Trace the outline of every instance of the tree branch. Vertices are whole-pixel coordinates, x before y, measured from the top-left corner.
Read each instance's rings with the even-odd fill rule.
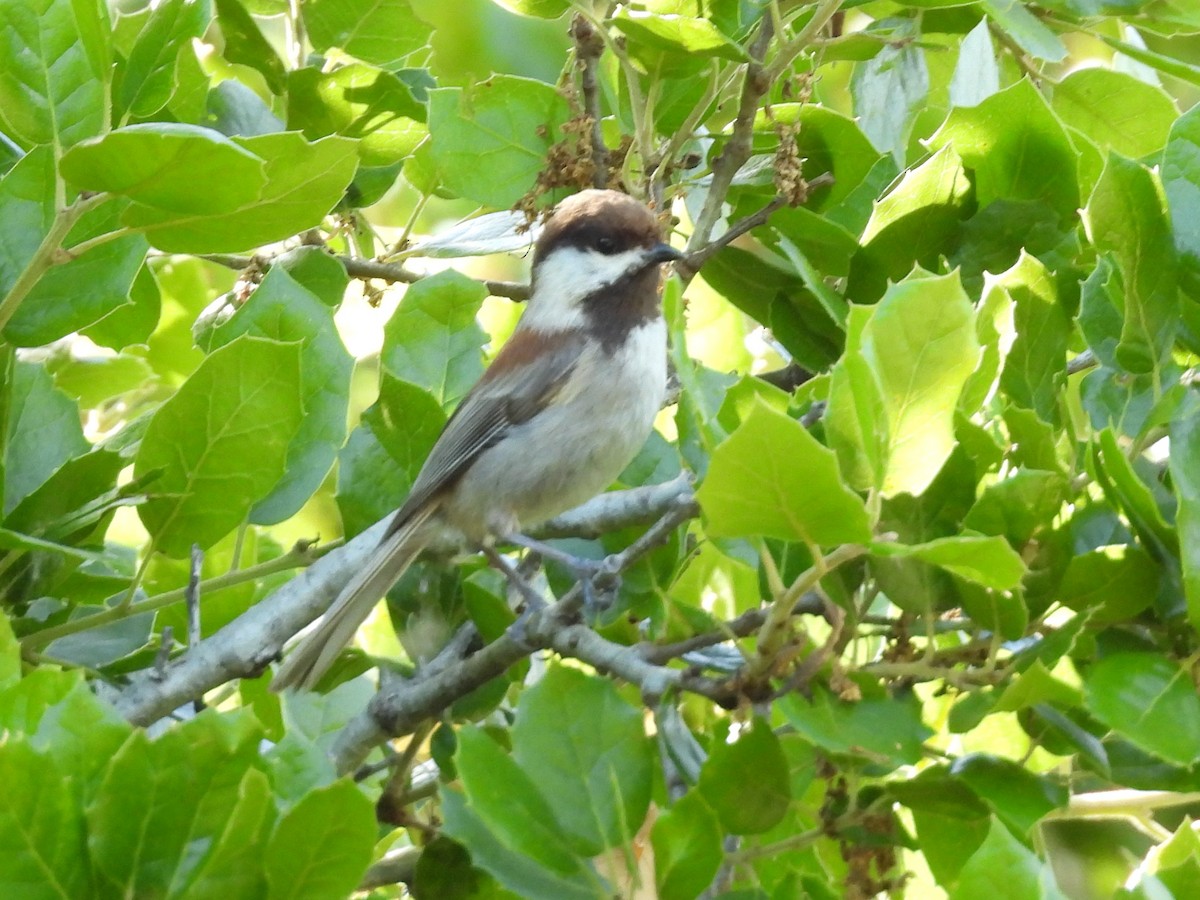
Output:
[[[766,223],[772,213],[788,204],[787,198],[777,196],[755,213],[747,216],[733,225],[715,240],[686,255],[676,266],[685,282],[691,279],[709,258],[741,236],[754,228]]]
[[[155,678],[151,672],[133,674],[129,685],[113,699],[118,710],[133,723],[145,726],[217,686],[237,678],[258,676],[280,653],[285,643],[326,609],[354,572],[358,571],[375,550],[390,521],[390,514],[337,550],[326,555],[215,634],[192,647]],[[678,478],[667,486],[657,485],[605,494],[556,521],[561,529],[564,522],[578,528],[579,532],[556,531],[557,536],[569,533],[595,534],[598,523],[608,530],[653,520],[677,507],[694,516],[694,498],[689,484]],[[516,657],[505,662],[499,672],[528,652],[523,647]],[[588,510],[596,510],[594,520]]]
[[[608,149],[602,136],[599,87],[597,77],[598,63],[605,46],[604,39],[584,16],[576,13],[572,20],[570,32],[576,47],[576,54],[581,71],[580,79],[584,111],[590,123],[590,140],[592,159],[595,168],[593,176],[593,187],[600,189],[607,187],[608,171]]]
[[[538,649],[553,647],[566,655],[584,657],[569,650],[558,634],[575,625],[583,600],[582,586],[577,583],[556,603],[521,620],[500,637],[456,665],[433,667],[409,680],[387,679],[366,710],[344,727],[331,752],[336,770],[344,774],[357,768],[374,747],[391,737],[407,734],[457,700],[506,671],[510,667]],[[676,527],[696,513],[690,492],[675,496],[652,527],[628,548],[605,559],[604,573],[618,574],[667,538]],[[635,649],[626,647],[629,655],[616,660],[626,673],[648,674]],[[705,678],[678,684],[685,689],[701,688],[706,696],[717,689]],[[588,650],[609,659],[598,645],[587,643]]]
[[[747,65],[739,107],[730,138],[714,162],[709,191],[686,249],[690,254],[708,243],[713,229],[720,217],[722,206],[734,177],[751,155],[753,126],[761,97],[766,93],[771,83],[762,61],[773,35],[773,26],[769,16],[764,15],[760,23],[759,32],[749,49],[750,61]]]
[[[344,266],[348,276],[359,279],[377,279],[391,283],[415,283],[427,277],[397,263],[390,263],[339,255],[334,257]],[[272,263],[272,257],[265,257],[223,254],[205,254],[198,258],[239,271],[254,267],[264,268]],[[483,284],[491,295],[520,301],[529,298],[529,285],[518,282],[483,280]]]

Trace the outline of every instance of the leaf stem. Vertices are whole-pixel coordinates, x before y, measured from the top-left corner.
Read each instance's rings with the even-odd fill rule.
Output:
[[[778,52],[766,70],[769,83],[777,79],[792,62],[796,56],[811,44],[819,32],[840,9],[843,0],[824,0],[807,23],[792,39],[781,46]]]
[[[64,250],[64,254],[71,259],[75,259],[93,249],[104,244],[125,236],[138,233],[136,229],[122,227],[93,237]]]
[[[747,667],[746,675],[752,679],[763,677],[769,672],[779,651],[785,643],[788,623],[794,614],[794,609],[799,598],[815,587],[823,577],[840,566],[865,554],[868,550],[864,545],[846,544],[838,547],[827,555],[822,555],[817,547],[810,545],[814,562],[812,566],[798,577],[781,593],[776,596],[758,633],[756,656]]]
[[[185,599],[187,588],[182,587],[135,602],[122,603],[94,615],[72,620],[33,633],[21,639],[22,649],[35,649],[46,645],[58,638],[103,626],[130,616],[159,610]],[[307,566],[342,544],[340,539],[318,547],[299,543],[283,556],[247,568],[230,571],[201,582],[200,591],[207,593],[238,585],[280,572]]]
[[[49,230],[10,290],[0,302],[0,331],[6,326],[29,293],[44,274],[58,262],[62,243],[72,228],[85,213],[109,199],[107,194],[97,194],[86,198],[82,197],[70,205],[60,208]]]

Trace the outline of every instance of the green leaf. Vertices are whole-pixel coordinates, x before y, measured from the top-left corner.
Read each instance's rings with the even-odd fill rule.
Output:
[[[488,338],[475,320],[486,294],[486,288],[477,281],[451,269],[422,279],[407,289],[403,300],[385,326],[381,360],[386,371],[398,378],[430,393],[446,409],[453,408],[483,374],[482,347]]]
[[[120,69],[113,93],[115,119],[123,123],[130,117],[149,118],[162,110],[170,100],[175,87],[174,80],[177,59],[181,49],[193,39],[202,37],[212,19],[211,0],[164,0],[152,8],[153,12],[139,33],[124,66]]]
[[[4,131],[26,145],[53,145],[55,155],[80,140],[102,132],[108,125],[108,93],[112,56],[107,5],[103,0],[1,0],[0,5],[0,58],[6,61],[0,72],[0,121]]]
[[[834,754],[860,757],[893,769],[903,765],[913,765],[923,757],[922,743],[934,733],[922,723],[920,704],[912,694],[893,697],[879,691],[870,691],[860,702],[843,702],[826,690],[817,688],[811,702],[791,694],[781,701],[781,708],[788,721],[810,742]]]
[[[280,94],[285,91],[287,75],[284,64],[269,41],[264,36],[251,14],[239,0],[215,0],[217,18],[224,41],[223,58],[231,63],[247,65],[262,74],[271,93]]]
[[[1064,785],[1056,782],[1049,776],[1037,776],[1016,762],[989,754],[975,753],[958,758],[950,767],[951,774],[966,783],[996,814],[1006,824],[1022,837],[1028,836],[1039,821],[1053,810],[1065,807],[1068,800],[1068,791]]]
[[[443,836],[439,836],[423,846],[408,885],[413,898],[438,898],[442,900],[516,900],[515,896],[499,887],[492,877],[472,864],[472,856],[464,846]]]
[[[569,0],[494,0],[501,6],[521,15],[551,19],[557,18],[570,8]]]
[[[1193,286],[1200,282],[1200,108],[1194,108],[1176,120],[1172,127],[1163,153],[1161,177],[1173,227],[1174,243],[1180,260]]]
[[[377,832],[373,804],[351,780],[343,779],[325,787],[315,789],[298,801],[279,821],[266,848],[263,860],[268,885],[267,900],[340,900],[353,892],[371,860]]]
[[[1093,446],[1097,479],[1108,498],[1124,510],[1142,545],[1156,556],[1160,564],[1172,562],[1179,557],[1179,544],[1177,532],[1168,525],[1160,508],[1148,486],[1138,475],[1119,445],[1116,435],[1111,429],[1105,429]]]
[[[655,756],[652,742],[645,736],[641,712],[622,699],[609,680],[587,676],[575,669],[554,665],[541,680],[521,693],[513,734],[514,758],[525,772],[533,774],[564,837],[583,855],[593,856],[630,838],[639,829],[649,806]]]
[[[742,731],[735,742],[715,743],[701,771],[697,792],[714,812],[725,830],[733,834],[759,834],[769,830],[781,822],[792,800],[788,764],[778,738],[764,718],[756,718],[752,728]]]
[[[759,401],[731,436],[713,451],[710,467],[697,495],[706,517],[706,531],[710,537],[736,537],[762,535],[825,545],[868,541],[870,534],[869,516],[861,499],[842,484],[833,452],[819,444],[800,423]]]
[[[155,123],[129,126],[79,144],[64,155],[61,166],[63,177],[80,189],[118,194],[162,211],[184,214],[216,214],[257,201],[266,182],[263,159],[223,135],[205,127],[171,123]]]
[[[210,78],[197,56],[197,44],[203,53],[206,45],[199,42],[190,42],[180,45],[176,57],[172,92],[167,104],[167,109],[175,120],[186,123],[197,124],[206,119],[210,97]],[[230,79],[219,83],[213,96],[223,94],[231,84],[241,84]],[[215,124],[210,119],[208,124]]]
[[[1097,34],[1098,37],[1125,57],[1163,73],[1193,84],[1200,85],[1200,66],[1149,50],[1144,44],[1140,45],[1117,39],[1109,35]]]
[[[1049,472],[1038,470],[1013,470],[1005,478],[988,485],[962,521],[965,527],[987,535],[1003,535],[1014,547],[1023,547],[1039,530],[1050,528],[1054,519],[1061,511],[1068,494],[1068,487],[1065,477],[1058,471]]]
[[[427,45],[432,27],[418,17],[409,0],[375,0],[367,4],[358,0],[309,0],[303,7],[304,22],[314,48],[322,54],[334,46],[365,62],[393,70],[410,54]]]
[[[188,896],[191,885],[221,848],[221,837],[228,829],[242,826],[232,818],[238,812],[257,818],[262,812],[248,809],[242,801],[244,775],[257,759],[258,726],[248,714],[219,715],[210,711],[150,742],[143,731],[134,731],[119,750],[111,756],[94,796],[85,811],[90,836],[89,849],[94,866],[125,896]]]
[[[659,815],[650,832],[654,854],[656,895],[663,900],[695,900],[709,885],[718,871],[722,858],[722,833],[717,818],[699,793],[693,790]]]
[[[0,892],[8,896],[31,900],[71,900],[92,895],[91,874],[88,863],[88,845],[82,815],[73,792],[69,773],[59,769],[54,760],[33,750],[27,741],[16,735],[10,735],[0,747],[0,776],[7,787],[0,795]]]
[[[86,408],[100,407],[106,402],[138,388],[154,383],[154,373],[143,356],[123,352],[113,356],[78,358],[60,361],[54,370],[54,379],[57,386]]]
[[[442,810],[445,822],[444,831],[470,848],[472,861],[523,900],[595,900],[599,897],[609,896],[611,892],[590,866],[580,861],[573,871],[563,872],[544,864],[518,847],[514,847],[508,829],[498,829],[456,790],[445,790],[442,794]]]
[[[1067,56],[1067,49],[1060,38],[1018,0],[982,0],[980,5],[990,19],[1011,36],[1020,48],[1034,57],[1049,62],[1059,62]]]
[[[140,519],[154,538],[156,549],[176,558],[187,554],[193,541],[206,549],[244,520],[252,507],[274,487],[284,472],[288,448],[300,428],[303,413],[300,368],[301,346],[244,336],[212,353],[151,419],[135,460],[135,478],[159,468],[163,473],[153,484],[154,497],[139,507]]]
[[[949,87],[951,107],[959,108],[977,106],[1000,90],[1000,72],[989,30],[989,21],[984,17],[964,38],[959,48],[959,55]]]
[[[219,83],[210,91],[206,90],[201,116],[207,125],[227,136],[257,136],[285,131],[285,122],[275,114],[253,90],[238,81],[229,79]]]
[[[1176,526],[1180,539],[1182,570],[1189,619],[1195,627],[1200,627],[1200,399],[1193,388],[1181,405],[1170,425],[1170,452],[1169,467],[1178,503]]]
[[[306,68],[290,73],[288,83],[288,127],[301,130],[309,140],[335,134],[359,140],[360,156],[363,166],[384,166],[404,160],[426,136],[424,107],[414,99],[410,88],[393,74],[361,64],[351,64],[329,72]]]
[[[612,19],[618,29],[628,37],[633,54],[637,54],[637,45],[643,45],[655,51],[684,56],[719,58],[743,62],[746,58],[745,51],[717,28],[710,19],[621,8]]]
[[[212,338],[215,347],[224,346],[244,334],[286,343],[300,343],[300,387],[304,417],[287,451],[287,465],[282,479],[251,511],[249,520],[257,524],[275,524],[294,515],[322,484],[346,438],[346,421],[354,361],[343,345],[333,321],[332,310],[290,277],[284,267],[273,267],[249,299],[229,321],[217,327]]]
[[[1003,896],[1026,898],[1030,900],[1067,900],[1057,888],[1051,867],[1016,839],[1001,822],[993,817],[987,836],[981,845],[963,866],[956,884],[949,894],[950,900],[995,900],[1002,884]]]
[[[974,311],[955,274],[936,278],[917,274],[890,287],[874,309],[862,333],[862,353],[877,382],[886,420],[882,429],[887,435],[881,488],[884,497],[904,492],[920,495],[934,478],[955,446],[953,417],[961,391],[979,361],[979,347],[975,334]]]
[[[973,415],[986,401],[995,387],[1016,335],[1013,323],[1013,297],[993,280],[988,285],[976,309],[976,334],[980,345],[979,363],[964,387],[959,402],[959,407],[965,415]]]
[[[156,622],[152,613],[144,613],[128,616],[113,622],[54,640],[47,647],[47,652],[57,659],[95,668],[109,665],[132,654],[146,645],[151,635]],[[78,606],[72,612],[72,619],[85,617],[103,611],[108,607]]]
[[[109,704],[98,699],[86,682],[74,674],[55,673],[59,692],[45,708],[29,694],[23,709],[28,715],[32,707],[38,707],[36,716],[30,715],[24,724],[16,724],[10,720],[6,724],[11,731],[25,731],[34,750],[49,756],[64,773],[69,773],[77,797],[89,796],[112,755],[120,748],[133,729]],[[37,677],[32,674],[23,681],[23,685]]]
[[[1089,623],[1098,626],[1123,622],[1136,615],[1152,603],[1159,590],[1160,576],[1159,566],[1146,551],[1134,545],[1116,544],[1071,557],[1056,594],[1062,605],[1080,612],[1090,609]],[[1172,443],[1172,459],[1178,452],[1178,446]]]
[[[430,91],[429,125],[433,158],[446,188],[457,195],[496,208],[509,208],[531,188],[546,163],[547,152],[559,139],[560,128],[572,115],[565,98],[549,84],[515,76],[497,75],[468,88],[440,88]]]
[[[1014,711],[1036,705],[1050,703],[1067,707],[1078,706],[1083,698],[1079,689],[1068,685],[1054,677],[1040,660],[1035,659],[1033,663],[1008,684],[994,705],[997,711]]]
[[[258,199],[209,214],[179,214],[136,203],[130,206],[122,219],[126,226],[143,232],[153,245],[163,251],[189,253],[211,253],[234,252],[281,240],[320,224],[325,215],[338,203],[357,166],[356,142],[334,135],[309,144],[299,133],[287,132],[233,139],[236,144],[265,161],[266,182]],[[195,183],[196,192],[209,190],[207,184]]]
[[[821,371],[840,356],[842,340],[841,330],[795,270],[777,256],[762,257],[729,245],[708,260],[699,277],[733,305],[766,327],[800,365],[811,371]]]
[[[830,384],[825,419],[826,432],[830,445],[837,454],[840,467],[848,484],[857,490],[864,491],[882,484],[887,460],[888,425],[881,387],[870,364],[863,356],[862,347],[863,332],[872,315],[870,307],[854,305],[850,309],[847,326],[846,347],[842,357],[830,371]]]
[[[1152,653],[1118,653],[1100,660],[1086,673],[1084,691],[1088,710],[1099,719],[1131,743],[1167,761],[1186,767],[1200,760],[1200,702],[1189,670],[1166,658]]]
[[[458,818],[451,815],[448,803],[446,821],[447,833],[469,846],[475,846],[470,836],[477,823],[486,828],[509,853],[517,854],[534,868],[576,880],[584,878],[591,868],[577,853],[559,827],[553,810],[534,779],[481,730],[468,725],[458,732],[458,749],[455,760],[469,803],[461,806],[471,817]],[[511,889],[519,890],[504,871],[496,871],[487,859],[478,859],[479,863]],[[452,791],[442,791],[443,801],[460,795]]]
[[[1176,259],[1170,226],[1156,179],[1143,165],[1110,153],[1101,178],[1088,203],[1085,218],[1091,238],[1098,250],[1111,252],[1121,273],[1124,304],[1124,319],[1120,341],[1115,351],[1116,362],[1132,373],[1145,373],[1158,369],[1170,353],[1178,323],[1178,292]]]
[[[78,407],[66,394],[54,387],[51,377],[41,364],[17,362],[12,371],[12,398],[8,413],[8,429],[4,461],[4,515],[10,513],[23,499],[31,494],[67,461],[88,451],[91,447],[84,437]]]
[[[1027,570],[1025,564],[1004,538],[996,536],[985,537],[965,535],[960,535],[933,540],[920,545],[908,545],[893,543],[876,543],[871,545],[872,554],[885,557],[912,558],[931,564],[987,588],[1000,591],[1010,590],[1018,587]]]
[[[945,766],[928,766],[913,778],[888,783],[889,792],[912,811],[922,854],[937,882],[943,886],[953,884],[965,862],[984,841],[992,818],[986,805],[962,782],[950,776]]]
[[[427,391],[385,374],[381,380],[379,401],[364,413],[364,423],[354,430],[339,455],[337,497],[346,536],[356,534],[396,509],[407,496],[420,469],[445,425],[447,417],[435,399]]]
[[[1102,67],[1085,67],[1072,72],[1053,90],[1053,105],[1056,113],[1066,125],[1083,133],[1103,150],[1109,150],[1133,158],[1149,156],[1161,150],[1178,115],[1175,104],[1164,90],[1126,73]]]
[[[900,168],[904,166],[910,132],[920,109],[926,102],[930,84],[924,49],[913,42],[886,45],[876,56],[856,65],[851,83],[854,105],[862,130],[880,152],[889,153]]]
[[[872,303],[884,293],[889,281],[898,281],[911,273],[915,262],[930,271],[935,270],[946,249],[958,235],[972,189],[961,160],[952,147],[944,146],[918,167],[907,172],[874,207],[861,239],[862,248],[852,261],[849,280],[845,293],[859,303]]]
[[[321,248],[308,246],[301,246],[288,251],[276,258],[275,263],[285,269],[290,276],[327,306],[335,309],[342,303],[349,281],[345,267],[339,259]]]
[[[52,267],[36,282],[4,330],[4,337],[15,346],[33,347],[47,344],[95,324],[109,315],[131,305],[130,294],[146,255],[147,243],[140,235],[127,235],[98,245],[66,262]],[[69,236],[68,245],[116,230],[118,210],[112,206],[102,206],[83,218]]]
[[[929,143],[933,149],[951,145],[967,168],[974,171],[976,196],[981,209],[998,200],[1013,201],[1025,200],[1046,202],[1063,218],[1074,216],[1080,204],[1076,155],[1065,130],[1039,91],[1027,80],[1022,80],[969,109],[954,109]]]
[[[33,256],[55,220],[55,188],[56,182],[54,153],[49,149],[37,148],[24,155],[0,180],[0,296],[6,296]]]
[[[152,269],[144,263],[134,279],[129,292],[129,302],[118,307],[97,322],[83,330],[84,335],[99,345],[119,351],[133,344],[146,344],[157,327],[162,305],[162,299],[157,279]]]
[[[1014,301],[1013,322],[1016,335],[1008,354],[1000,380],[1000,388],[1014,402],[1037,413],[1042,420],[1056,426],[1061,418],[1060,401],[1066,376],[1066,351],[1072,323],[1059,302],[1057,286],[1053,276],[1038,259],[1023,253],[1018,262],[997,280]]]
[[[262,860],[263,846],[275,815],[274,801],[268,776],[254,768],[245,772],[223,829],[213,834],[213,847],[187,889],[187,895],[196,897],[217,896],[230,898],[267,896]]]
[[[9,618],[6,614],[0,616],[0,692],[20,681],[21,671],[20,648],[13,633]]]

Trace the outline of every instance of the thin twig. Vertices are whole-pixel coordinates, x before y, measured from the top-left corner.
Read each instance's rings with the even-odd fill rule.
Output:
[[[185,591],[185,603],[187,623],[187,643],[190,648],[196,646],[201,639],[200,602],[200,586],[201,572],[204,556],[199,544],[194,543],[191,548],[189,579]],[[193,706],[196,713],[202,712],[205,707],[203,697],[196,697]]]
[[[707,244],[718,219],[732,180],[751,155],[753,127],[761,98],[767,91],[771,83],[762,61],[774,33],[770,17],[764,17],[760,22],[758,34],[749,49],[750,62],[746,66],[739,109],[728,141],[713,163],[709,190],[688,245],[688,253],[693,252]]]
[[[589,120],[592,161],[594,166],[593,187],[601,189],[607,187],[608,173],[608,149],[603,138],[601,120],[599,83],[597,77],[599,59],[605,47],[604,39],[587,19],[577,13],[572,20],[570,33],[575,42],[577,59],[580,69],[580,80],[584,111]]]
[[[750,610],[722,625],[719,629],[669,644],[642,643],[635,646],[641,658],[650,663],[663,664],[686,654],[719,644],[734,638],[745,637],[760,629],[767,616],[767,607],[763,607]],[[821,615],[825,612],[823,602],[817,594],[809,593],[798,600],[792,610],[792,615]]]
[[[706,261],[722,249],[747,232],[766,223],[770,216],[788,203],[786,198],[777,196],[756,212],[745,217],[732,225],[716,239],[688,254],[676,265],[680,275],[685,280],[690,280]]]
[[[350,277],[361,279],[377,279],[391,283],[414,283],[428,277],[396,263],[386,263],[375,260],[360,259],[348,256],[339,255],[333,257],[342,263]],[[198,258],[239,271],[255,266],[265,268],[271,264],[272,257],[246,256],[223,254],[205,254]],[[481,280],[491,295],[516,300],[524,300],[528,298],[530,290],[527,284],[516,282]]]
[[[152,612],[186,599],[186,588],[179,588],[122,606],[112,606],[94,615],[72,620],[31,633],[21,639],[22,648],[35,648],[47,645],[57,638],[96,628],[141,613]],[[318,547],[306,542],[298,542],[287,554],[245,569],[231,571],[202,582],[199,587],[206,592],[212,592],[291,569],[305,567],[344,543],[340,539]]]
[[[798,54],[813,43],[819,33],[833,16],[840,10],[843,0],[825,0],[814,13],[812,17],[796,36],[782,46],[772,60],[767,72],[768,83],[772,82],[783,74]]]

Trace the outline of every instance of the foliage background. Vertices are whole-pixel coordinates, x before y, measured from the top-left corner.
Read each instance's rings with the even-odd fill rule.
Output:
[[[0,0],[0,463],[2,467],[0,674],[0,884],[6,897],[343,897],[355,890],[422,897],[1187,897],[1200,873],[1196,624],[1200,621],[1200,434],[1194,369],[1200,345],[1200,13],[1186,0],[675,1],[575,6],[559,0],[161,0]],[[601,621],[578,620],[579,588],[551,565],[542,584],[562,599],[525,629],[539,655],[513,640],[503,584],[474,557],[424,563],[400,584],[317,694],[279,698],[266,690],[271,659],[333,593],[372,541],[369,526],[399,504],[444,420],[515,324],[526,271],[524,217],[583,185],[607,181],[670,211],[675,242],[690,253],[664,292],[679,393],[613,499],[556,526],[565,547],[625,570]],[[373,700],[375,662],[396,673]]]

